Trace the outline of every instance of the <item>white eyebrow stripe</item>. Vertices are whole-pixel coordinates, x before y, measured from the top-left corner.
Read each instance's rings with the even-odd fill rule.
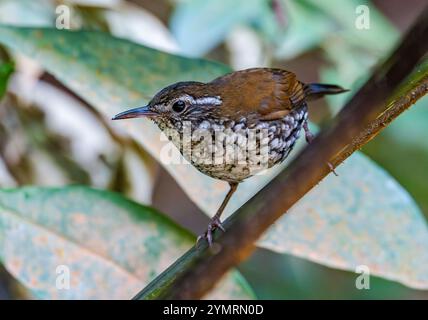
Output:
[[[193,105],[221,105],[222,103],[220,96],[208,96],[195,99],[195,98],[187,94],[182,96],[176,100],[174,101],[180,101],[178,100],[186,101]]]
[[[222,103],[222,101],[219,96],[214,96],[216,97],[204,97],[196,99],[194,99],[194,104],[201,105],[221,105]]]

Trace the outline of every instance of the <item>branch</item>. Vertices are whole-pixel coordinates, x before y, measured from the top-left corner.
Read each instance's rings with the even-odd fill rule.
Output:
[[[250,255],[255,248],[255,242],[270,226],[330,172],[325,163],[329,162],[336,166],[371,139],[404,110],[409,107],[418,99],[427,93],[428,83],[427,75],[421,78],[417,84],[399,99],[390,104],[385,104],[400,84],[414,68],[428,50],[428,42],[422,39],[428,39],[428,6],[404,37],[402,42],[389,59],[376,69],[372,76],[340,112],[331,126],[322,132],[292,161],[290,165],[228,219],[225,223],[227,232],[216,239],[215,245],[210,250],[204,242],[191,249],[137,295],[134,299],[198,299],[208,292],[229,269],[238,264]]]
[[[380,115],[366,126],[353,140],[350,144],[349,144],[336,155],[331,162],[335,168],[337,166],[341,163],[354,152],[362,148],[362,147],[376,136],[403,112],[409,108],[414,104],[428,92],[428,63],[426,63],[425,69],[422,78],[401,94],[399,98],[390,103]]]

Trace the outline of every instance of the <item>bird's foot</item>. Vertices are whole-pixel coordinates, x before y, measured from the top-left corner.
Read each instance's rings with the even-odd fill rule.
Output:
[[[203,234],[198,236],[197,240],[197,244],[201,239],[206,239],[208,243],[209,246],[211,247],[213,243],[213,234],[216,229],[220,229],[221,231],[225,232],[225,229],[222,224],[220,220],[220,218],[214,217],[210,222],[208,225],[207,230]]]

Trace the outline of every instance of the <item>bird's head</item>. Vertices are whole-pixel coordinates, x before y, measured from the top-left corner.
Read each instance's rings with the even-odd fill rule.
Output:
[[[211,116],[215,116],[216,110],[222,103],[221,97],[212,92],[208,84],[197,82],[179,82],[163,89],[155,95],[151,101],[145,106],[132,109],[123,112],[116,115],[113,119],[114,120],[143,117],[149,118],[158,124],[164,126],[181,128],[184,121],[199,122]]]

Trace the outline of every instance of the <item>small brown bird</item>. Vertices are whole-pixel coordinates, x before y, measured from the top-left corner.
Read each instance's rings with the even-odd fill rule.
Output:
[[[225,231],[220,221],[220,217],[232,195],[236,190],[239,183],[258,172],[282,162],[288,155],[294,146],[302,127],[304,128],[307,142],[311,141],[312,135],[309,131],[307,123],[308,112],[306,100],[322,97],[326,94],[336,94],[348,91],[338,86],[326,84],[304,84],[297,79],[294,73],[280,69],[262,68],[255,68],[235,72],[222,76],[208,83],[192,82],[181,82],[170,85],[157,93],[147,106],[132,109],[116,115],[112,120],[141,117],[150,117],[179,149],[185,158],[204,174],[228,182],[230,189],[203,236],[211,246],[213,230],[218,229]]]

